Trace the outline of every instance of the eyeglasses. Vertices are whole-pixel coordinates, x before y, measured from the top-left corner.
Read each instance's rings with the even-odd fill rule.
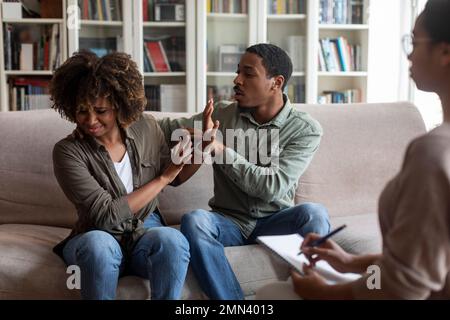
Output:
[[[409,56],[413,51],[416,46],[417,43],[428,42],[432,42],[433,40],[429,38],[413,38],[415,37],[411,34],[407,34],[402,37],[402,43],[405,54]]]

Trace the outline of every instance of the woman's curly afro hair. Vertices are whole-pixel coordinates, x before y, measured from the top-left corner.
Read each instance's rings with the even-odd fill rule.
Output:
[[[118,122],[122,127],[126,127],[139,118],[146,105],[145,91],[143,85],[143,79],[135,63],[127,53],[111,53],[100,58],[90,51],[81,51],[76,53],[55,71],[50,84],[50,93],[53,103],[52,107],[60,113],[62,117],[76,123],[76,114],[81,106],[92,106],[98,97],[106,98],[117,111]]]

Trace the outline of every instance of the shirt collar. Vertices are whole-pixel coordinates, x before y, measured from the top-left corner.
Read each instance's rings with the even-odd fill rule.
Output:
[[[284,104],[283,108],[280,111],[273,119],[266,123],[262,124],[258,124],[251,114],[251,112],[245,111],[241,111],[240,114],[241,116],[249,119],[250,121],[259,126],[260,125],[273,125],[280,128],[283,126],[287,119],[292,109],[292,106],[288,97],[286,94],[283,94],[283,98]]]

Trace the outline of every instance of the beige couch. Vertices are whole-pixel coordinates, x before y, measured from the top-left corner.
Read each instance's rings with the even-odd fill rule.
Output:
[[[66,286],[67,274],[63,261],[52,252],[52,247],[66,236],[76,217],[74,209],[59,188],[53,174],[51,155],[53,146],[58,140],[71,132],[73,125],[62,119],[52,110],[0,113],[0,299],[75,299],[80,297],[79,290],[68,290]],[[389,104],[331,105],[299,105],[300,109],[308,112],[320,122],[325,130],[320,148],[307,171],[301,178],[295,202],[313,201],[323,203],[329,209],[332,225],[348,224],[348,229],[335,238],[348,250],[354,252],[378,252],[381,246],[376,213],[378,196],[385,184],[400,168],[405,148],[411,139],[425,132],[423,121],[415,107],[404,103]],[[241,284],[247,298],[251,298],[257,288],[272,280],[287,278],[288,272],[287,267],[281,263],[273,264],[273,258],[259,245],[226,248],[226,254]],[[207,201],[212,194],[212,167],[204,166],[189,182],[177,188],[167,187],[160,196],[160,209],[170,224],[178,224],[182,214],[198,207],[207,208]],[[120,278],[118,289],[118,299],[147,299],[150,295],[148,281],[135,277]],[[183,294],[184,299],[203,298],[195,278],[189,270]],[[165,114],[154,114],[159,118]]]

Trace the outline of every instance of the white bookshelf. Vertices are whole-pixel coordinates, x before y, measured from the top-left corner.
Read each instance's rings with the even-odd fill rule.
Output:
[[[317,97],[325,91],[342,91],[350,89],[356,89],[360,90],[362,102],[366,102],[368,94],[368,79],[369,73],[368,71],[370,23],[370,0],[363,0],[362,24],[347,24],[319,23],[319,20],[311,20],[311,28],[316,29],[315,33],[316,37],[307,43],[316,58],[320,49],[317,39],[344,37],[352,44],[360,45],[361,49],[361,70],[342,72],[319,71],[318,58],[314,62],[317,67],[311,69],[310,81],[313,83],[309,96],[308,102],[313,103],[318,103]],[[309,0],[307,5],[311,6],[310,10],[314,15],[318,16],[319,12],[319,4],[313,0]]]
[[[0,43],[0,56],[4,56],[4,23],[41,25],[43,24],[61,24],[62,62],[80,48],[79,39],[83,37],[96,37],[103,38],[119,36],[122,42],[122,50],[131,55],[138,65],[146,85],[186,85],[186,101],[182,109],[189,112],[197,112],[202,111],[206,102],[208,86],[227,87],[232,89],[235,70],[230,69],[224,70],[219,69],[219,46],[229,44],[239,44],[244,48],[257,43],[269,42],[286,49],[288,36],[303,36],[305,40],[303,52],[303,68],[294,70],[289,84],[304,86],[302,101],[295,102],[317,103],[319,94],[324,91],[357,88],[361,90],[363,101],[367,101],[369,77],[369,52],[371,23],[369,18],[370,0],[364,0],[363,24],[319,24],[319,0],[306,0],[306,12],[269,14],[268,0],[247,0],[247,13],[220,13],[208,12],[206,0],[185,0],[185,21],[143,21],[143,12],[142,1],[121,0],[121,21],[109,21],[86,20],[77,15],[68,17],[66,9],[73,5],[78,6],[78,0],[60,0],[64,2],[63,19],[2,19],[1,13]],[[185,36],[186,56],[185,70],[169,72],[144,72],[144,37],[162,35],[165,34]],[[350,43],[360,44],[362,49],[362,70],[347,72],[333,72],[319,71],[318,57],[319,47],[319,39],[326,37],[334,38],[341,36],[346,37]],[[0,59],[0,91],[1,110],[5,112],[9,108],[7,84],[9,77],[20,76],[38,76],[51,77],[52,70],[31,71],[13,70],[5,70],[5,59]],[[67,28],[69,20],[80,28]]]
[[[185,12],[184,21],[144,21],[144,17],[142,1],[133,2],[133,37],[134,41],[133,46],[134,57],[144,75],[144,84],[152,86],[177,85],[182,85],[185,89],[184,95],[185,99],[182,106],[161,105],[161,111],[177,111],[196,112],[196,74],[196,59],[195,61],[196,48],[195,44],[196,38],[195,20],[196,14],[196,0],[184,0]],[[163,36],[171,36],[184,37],[185,41],[185,57],[182,65],[184,71],[158,72],[144,72],[144,38],[157,38]],[[164,101],[170,101],[170,99],[164,99]],[[176,100],[174,103],[179,104]],[[163,101],[163,96],[160,100]]]
[[[0,111],[10,111],[11,109],[10,93],[8,84],[9,78],[25,77],[32,77],[42,79],[50,80],[54,70],[7,70],[5,64],[5,26],[6,24],[14,26],[27,26],[33,29],[45,26],[58,25],[60,58],[60,64],[67,59],[67,17],[65,7],[66,9],[67,4],[66,0],[58,0],[62,2],[62,7],[61,18],[23,18],[19,19],[3,18],[3,0],[0,0],[0,66]]]
[[[120,8],[115,9],[120,11],[121,20],[84,19],[80,12],[76,12],[71,18],[78,27],[79,28],[68,28],[68,50],[69,56],[83,48],[80,45],[80,39],[86,39],[115,38],[116,46],[116,50],[123,51],[133,56],[133,31],[132,33],[133,15],[132,8],[127,0],[120,0]],[[67,0],[67,5],[77,7],[79,3],[78,0]]]
[[[286,42],[289,36],[297,37],[304,37],[304,44],[302,60],[300,69],[295,69],[288,85],[293,85],[298,90],[294,96],[287,91],[294,103],[317,103],[319,95],[324,91],[335,91],[355,88],[361,90],[363,102],[367,98],[369,38],[369,0],[364,0],[363,24],[319,24],[320,1],[314,0],[306,0],[306,7],[304,12],[285,13],[270,13],[268,8],[269,0],[248,0],[248,14],[207,13],[206,1],[199,1],[197,8],[197,50],[198,54],[197,65],[197,105],[201,108],[205,104],[207,96],[206,89],[208,85],[225,86],[233,86],[234,72],[224,72],[217,69],[218,45],[232,43],[249,45],[266,42],[277,45],[288,51],[288,46]],[[347,72],[329,72],[319,71],[318,57],[319,49],[319,39],[326,37],[335,38],[341,36],[347,38],[352,43],[361,45],[362,65],[362,70]]]

